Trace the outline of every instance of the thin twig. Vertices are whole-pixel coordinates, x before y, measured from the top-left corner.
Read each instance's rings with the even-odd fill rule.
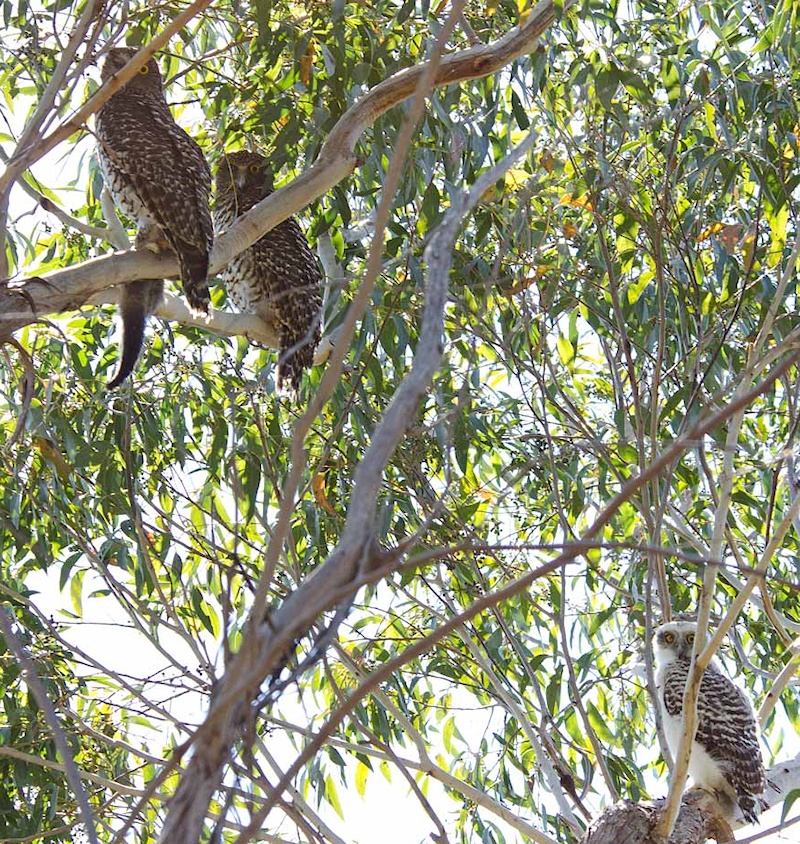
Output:
[[[23,671],[25,683],[33,694],[42,713],[51,731],[55,744],[62,759],[66,778],[75,797],[89,839],[92,844],[99,844],[93,814],[77,766],[53,705],[49,698],[46,690],[37,673],[33,662],[26,649],[17,638],[13,630],[14,619],[6,605],[0,605],[0,629],[9,651],[13,654]]]

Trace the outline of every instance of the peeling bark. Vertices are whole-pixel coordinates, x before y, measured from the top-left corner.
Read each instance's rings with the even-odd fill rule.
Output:
[[[637,804],[628,802],[617,804],[605,810],[589,828],[580,844],[703,844],[709,839],[724,842],[733,840],[733,832],[719,813],[717,801],[708,792],[695,788],[683,795],[675,826],[666,842],[657,834],[656,829],[660,815],[666,803],[666,799]]]
[[[607,808],[589,827],[581,840],[581,844],[703,844],[707,841],[730,842],[735,840],[733,829],[744,826],[744,821],[738,817],[730,821],[725,816],[725,811],[712,794],[695,786],[683,794],[675,824],[666,842],[657,832],[658,823],[667,804],[667,798],[639,804],[626,801]],[[780,804],[791,791],[800,788],[800,753],[795,758],[775,765],[767,773],[768,788],[763,800],[765,809]]]

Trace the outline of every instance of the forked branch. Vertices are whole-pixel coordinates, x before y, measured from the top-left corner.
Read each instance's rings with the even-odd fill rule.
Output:
[[[412,95],[423,71],[423,64],[400,71],[376,86],[343,115],[334,127],[315,164],[294,181],[269,196],[237,220],[233,226],[216,239],[211,259],[211,273],[217,273],[233,258],[281,222],[296,213],[347,177],[357,165],[355,147],[358,139],[377,118]],[[0,337],[51,314],[74,310],[111,286],[137,280],[178,277],[177,259],[169,255],[156,256],[143,251],[112,254],[42,276],[0,285]],[[444,57],[432,81],[435,88],[470,79],[483,77],[495,72],[520,56],[533,51],[539,37],[556,18],[552,0],[543,0],[531,13],[525,24],[492,43],[472,48]],[[84,121],[92,111],[86,107],[80,113]],[[150,55],[143,50],[140,64]]]

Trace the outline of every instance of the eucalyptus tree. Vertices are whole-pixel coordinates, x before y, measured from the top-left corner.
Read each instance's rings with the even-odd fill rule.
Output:
[[[5,127],[0,135],[1,336],[5,337],[0,410],[3,633],[0,834],[4,840],[227,840],[353,841],[379,774],[391,780],[393,803],[364,821],[381,830],[416,813],[436,841],[577,841],[604,805],[667,795],[672,763],[652,714],[652,661],[645,643],[659,622],[682,612],[698,616],[702,630],[731,632],[720,653],[759,705],[768,764],[790,757],[797,728],[797,485],[793,452],[798,418],[796,300],[799,73],[793,7],[740,4],[429,2],[218,4],[5,4],[0,77]],[[108,95],[94,63],[110,45],[141,46],[127,76],[157,55],[175,119],[198,140],[212,166],[222,153],[248,147],[270,157],[275,192],[214,242],[213,272],[283,219],[298,213],[325,272],[324,340],[297,401],[275,390],[275,328],[233,311],[218,283],[209,320],[192,316],[175,293],[162,304],[133,382],[113,394],[102,387],[117,360],[111,309],[121,283],[177,275],[174,257],[131,251],[129,222],[109,211],[94,158],[93,115]],[[671,825],[686,775],[678,764],[665,825]],[[796,788],[796,766],[789,763],[780,801]]]

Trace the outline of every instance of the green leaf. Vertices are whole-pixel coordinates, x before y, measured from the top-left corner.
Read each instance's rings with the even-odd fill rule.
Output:
[[[573,344],[568,339],[562,335],[558,335],[556,343],[560,362],[565,366],[569,366],[574,361],[575,351]]]
[[[366,786],[369,770],[365,764],[359,761],[356,766],[355,780],[356,790],[360,797],[364,798],[366,790]]]

